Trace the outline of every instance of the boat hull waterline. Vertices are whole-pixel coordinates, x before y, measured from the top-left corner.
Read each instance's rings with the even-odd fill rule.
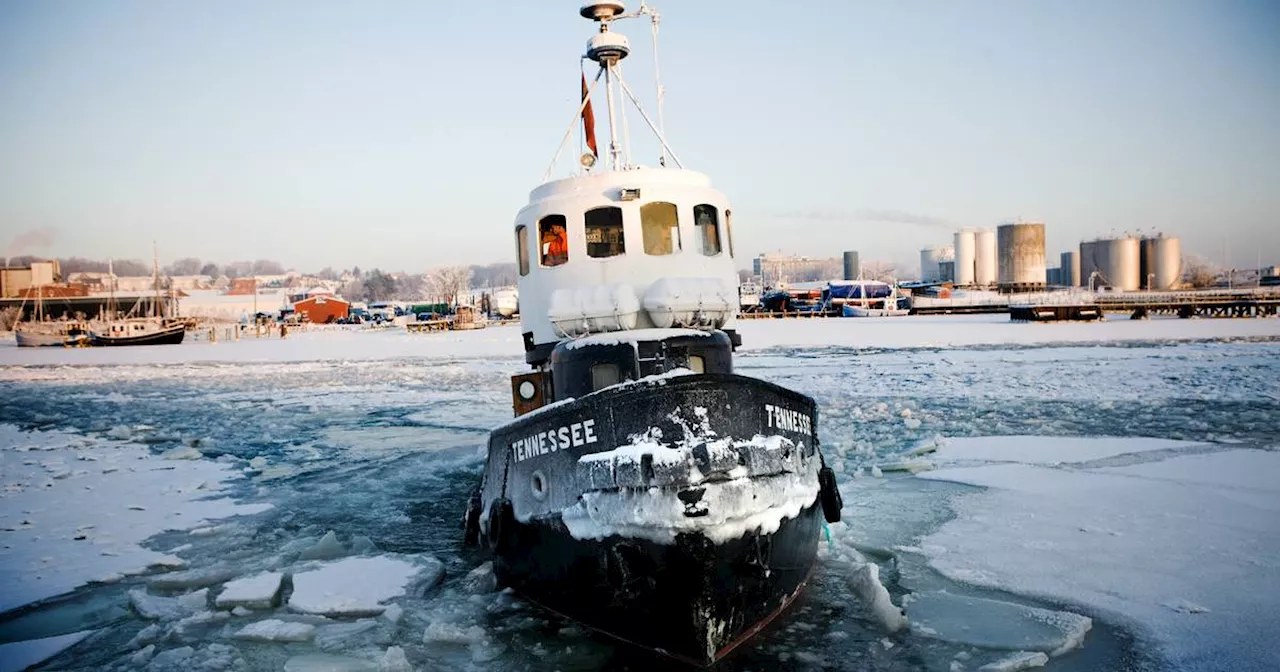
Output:
[[[612,637],[690,663],[706,666],[718,660],[784,610],[801,591],[814,565],[824,511],[834,506],[818,483],[822,460],[815,436],[816,407],[810,398],[766,382],[732,374],[707,374],[660,378],[619,385],[524,416],[492,433],[484,482],[471,507],[477,534],[493,552],[496,577],[530,600]]]
[[[19,330],[15,332],[18,347],[79,347],[91,344],[89,335],[83,334],[44,333]]]
[[[131,336],[108,336],[95,333],[92,338],[92,344],[96,346],[112,347],[125,346],[154,345],[174,345],[183,343],[185,335],[185,325],[175,325],[154,331]]]

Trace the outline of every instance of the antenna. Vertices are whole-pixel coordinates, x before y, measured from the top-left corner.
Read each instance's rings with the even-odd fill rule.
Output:
[[[660,15],[656,10],[642,2],[635,13],[624,13],[625,9],[621,2],[603,1],[584,4],[580,9],[580,15],[599,24],[598,32],[588,41],[584,59],[589,59],[599,64],[599,70],[553,157],[543,178],[544,183],[550,178],[557,160],[588,104],[597,84],[603,76],[609,121],[609,146],[610,168],[614,170],[625,170],[633,167],[630,160],[629,136],[625,114],[615,103],[615,85],[633,105],[645,123],[658,139],[661,147],[659,165],[666,166],[668,157],[680,168],[684,167],[665,138],[662,110],[665,91],[661,84],[658,69],[657,40]],[[643,15],[650,16],[653,39],[656,93],[657,97],[658,123],[653,122],[622,75],[620,62],[631,54],[630,43],[624,35],[611,30],[612,23],[622,19],[636,18]],[[621,128],[617,119],[622,116]],[[619,130],[622,136],[620,143]]]

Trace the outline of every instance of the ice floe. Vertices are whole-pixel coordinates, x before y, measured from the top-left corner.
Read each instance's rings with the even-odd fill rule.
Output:
[[[879,578],[879,567],[874,563],[863,563],[852,568],[849,580],[854,592],[860,599],[869,613],[884,630],[891,633],[896,632],[908,623],[901,609],[892,603],[890,595]]]
[[[297,622],[284,621],[276,619],[268,619],[252,623],[240,629],[232,635],[234,639],[265,642],[297,642],[308,641],[314,638],[316,633],[316,627],[310,624]]]
[[[279,600],[284,574],[280,572],[265,572],[260,574],[227,582],[215,599],[215,606],[219,608],[232,609],[239,607],[250,609],[266,609],[276,606]]]
[[[1080,647],[1093,624],[1090,618],[1069,612],[1055,611],[989,599],[935,591],[913,594],[907,607],[912,633],[953,643],[1001,650],[1042,652],[1052,657]]]
[[[1175,670],[1211,659],[1224,668],[1245,669],[1273,656],[1273,643],[1280,640],[1280,620],[1273,617],[1280,588],[1280,540],[1275,521],[1280,509],[1280,453],[1254,450],[1219,450],[1189,455],[1161,454],[1149,461],[1091,469],[1045,466],[1034,449],[1027,452],[1028,464],[1011,462],[945,469],[917,476],[978,486],[985,489],[953,500],[956,517],[920,543],[932,566],[950,578],[977,585],[1086,605],[1097,611],[1118,614],[1158,642]],[[1101,446],[1082,450],[1093,456],[1140,452],[1157,444],[1139,439],[1130,450],[1121,439],[1104,439]],[[1017,451],[1002,451],[998,458],[1017,458]]]
[[[206,460],[158,461],[146,446],[120,443],[63,431],[26,432],[7,424],[0,424],[0,471],[7,486],[0,490],[0,524],[6,541],[0,549],[0,612],[67,592],[92,580],[111,580],[145,570],[149,565],[182,562],[176,558],[141,546],[142,541],[164,530],[191,529],[207,520],[260,512],[270,507],[266,504],[240,505],[227,498],[211,498],[217,488],[208,486],[236,477],[228,467]],[[43,465],[25,463],[23,447],[40,446],[43,461],[57,464],[94,463],[93,470],[73,470],[64,478],[52,479]]]
[[[295,611],[319,615],[356,617],[380,615],[387,607],[386,602],[402,595],[413,585],[434,584],[443,574],[443,566],[435,558],[382,555],[371,557],[353,557],[322,564],[293,575],[293,591],[288,600],[288,607]]]
[[[89,630],[38,639],[0,644],[0,672],[18,672],[48,659],[83,640],[95,631]]]

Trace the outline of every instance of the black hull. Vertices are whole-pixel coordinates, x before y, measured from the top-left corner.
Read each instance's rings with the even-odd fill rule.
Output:
[[[95,335],[92,340],[93,346],[109,347],[147,345],[177,345],[183,342],[185,335],[185,326],[179,325],[156,332],[136,336],[116,337]]]
[[[822,518],[838,520],[840,505],[832,474],[823,464],[816,437],[817,411],[812,399],[770,383],[734,374],[701,374],[616,386],[521,417],[491,434],[484,482],[469,507],[466,539],[483,543],[493,552],[497,578],[529,599],[607,635],[695,665],[709,665],[760,630],[798,595],[814,566]],[[762,520],[753,529],[741,520]]]
[[[500,581],[534,602],[609,636],[696,665],[709,665],[758,632],[785,609],[802,590],[814,565],[821,522],[821,507],[815,502],[794,518],[786,519],[773,534],[753,533],[716,545],[700,534],[682,534],[670,545],[614,536],[599,541],[574,539],[556,517],[517,525],[511,549],[495,554],[495,570]]]

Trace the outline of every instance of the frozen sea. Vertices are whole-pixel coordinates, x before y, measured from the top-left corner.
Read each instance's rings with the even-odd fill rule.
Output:
[[[487,430],[510,418],[509,376],[524,369],[518,328],[456,333],[323,332],[266,340],[115,349],[21,350],[0,340],[0,669],[148,670],[644,670],[664,665],[493,589],[483,556],[460,547],[459,516],[481,466]],[[721,665],[726,670],[1017,670],[1276,670],[1280,662],[1280,320],[1122,320],[1093,324],[1014,324],[1005,316],[746,322],[736,370],[796,389],[818,400],[822,447],[841,480],[846,517],[821,542],[821,566],[797,607]]]

